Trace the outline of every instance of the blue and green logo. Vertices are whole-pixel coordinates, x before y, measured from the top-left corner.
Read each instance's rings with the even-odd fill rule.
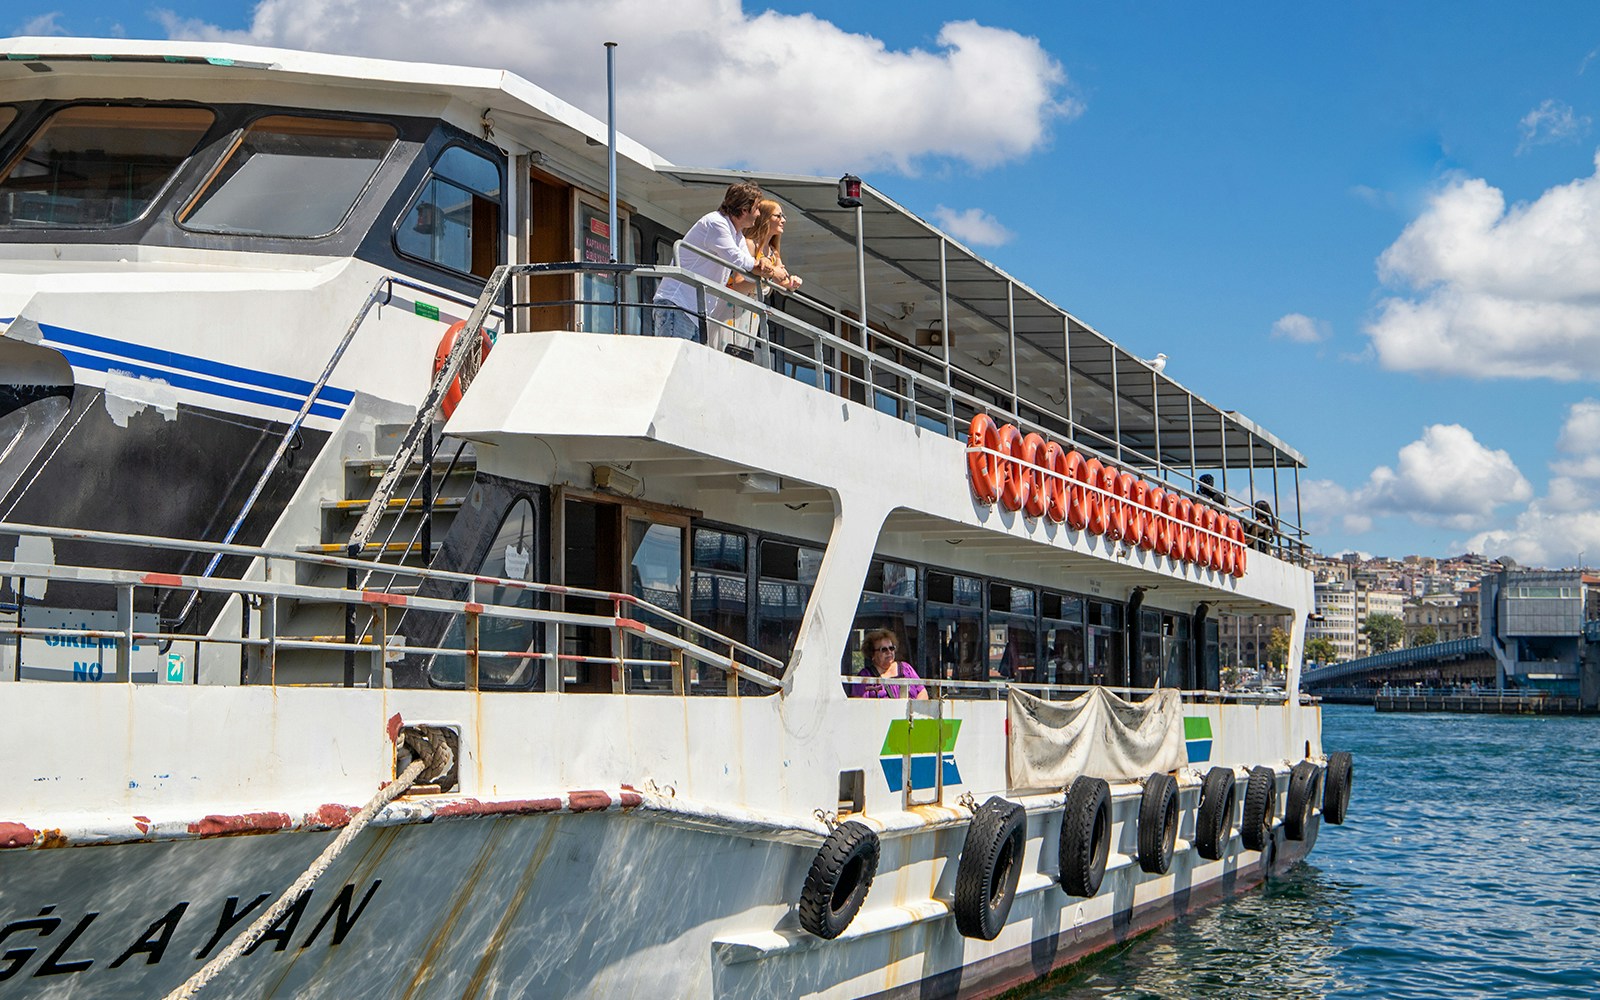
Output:
[[[890,792],[903,791],[906,785],[906,761],[909,754],[910,768],[910,787],[914,790],[933,788],[941,781],[947,787],[962,782],[953,752],[961,724],[961,720],[916,719],[911,720],[891,720],[882,748],[880,761]]]
[[[1208,716],[1184,717],[1184,730],[1188,759],[1191,764],[1210,761],[1213,736],[1211,721]]]

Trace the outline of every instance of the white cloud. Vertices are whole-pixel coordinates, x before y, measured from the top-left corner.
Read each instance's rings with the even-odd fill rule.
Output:
[[[1579,137],[1589,131],[1591,119],[1586,116],[1577,116],[1571,106],[1554,99],[1546,99],[1536,108],[1528,112],[1519,122],[1522,138],[1517,149],[1518,155],[1533,146],[1554,144]]]
[[[1273,324],[1271,332],[1274,338],[1286,339],[1298,343],[1315,343],[1327,339],[1329,332],[1328,324],[1299,313],[1290,313],[1280,318]]]
[[[991,213],[979,208],[958,211],[939,204],[934,210],[933,214],[938,225],[961,242],[978,246],[998,246],[1009,242],[1015,234],[1001,224]]]
[[[1567,418],[1563,425],[1557,444],[1558,448],[1565,453],[1583,456],[1600,454],[1600,401],[1585,399],[1570,406]]]
[[[1440,192],[1377,261],[1384,282],[1410,291],[1384,299],[1366,329],[1382,366],[1392,369],[1481,377],[1541,377],[1565,381],[1600,377],[1600,156],[1596,156],[1596,174],[1548,190],[1534,202],[1507,207],[1502,192],[1480,179],[1457,179]]]
[[[34,17],[22,23],[16,31],[18,36],[34,36],[63,35],[67,33],[65,28],[59,25],[58,20],[63,14],[59,11],[52,11]]]
[[[203,37],[350,54],[508,68],[588,112],[605,115],[604,41],[617,41],[618,127],[676,162],[836,173],[882,169],[914,172],[923,161],[948,159],[983,168],[1028,155],[1047,142],[1052,121],[1077,115],[1082,107],[1064,93],[1066,73],[1035,38],[969,21],[949,21],[938,30],[934,48],[893,50],[872,36],[850,33],[812,14],[746,13],[740,0],[433,0],[373,4],[347,0],[261,0],[248,31],[230,32],[165,13],[166,29],[176,37]]]
[[[1588,398],[1570,406],[1556,446],[1569,457],[1550,463],[1556,474],[1550,480],[1545,495],[1531,502],[1509,527],[1482,532],[1468,543],[1489,556],[1507,555],[1528,566],[1568,566],[1577,564],[1580,553],[1600,557],[1600,402]]]
[[[1532,487],[1506,451],[1486,448],[1463,426],[1438,424],[1426,427],[1421,438],[1401,448],[1394,466],[1377,466],[1362,486],[1351,491],[1329,481],[1313,481],[1302,486],[1302,500],[1313,532],[1336,526],[1348,535],[1367,532],[1378,517],[1406,517],[1416,522],[1462,530],[1483,529],[1501,505],[1528,501],[1533,495]]]

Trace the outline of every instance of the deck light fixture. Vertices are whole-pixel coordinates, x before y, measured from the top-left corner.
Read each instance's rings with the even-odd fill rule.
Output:
[[[846,209],[862,207],[862,182],[860,177],[847,173],[841,177],[838,183],[838,206]]]

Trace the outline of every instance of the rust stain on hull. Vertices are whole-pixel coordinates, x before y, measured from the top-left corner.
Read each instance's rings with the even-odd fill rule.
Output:
[[[279,812],[261,812],[231,815],[209,815],[198,821],[188,825],[189,833],[202,837],[210,837],[278,832],[291,828],[295,824],[287,814]]]
[[[35,838],[35,831],[21,823],[0,823],[0,848],[14,848],[31,847]]]

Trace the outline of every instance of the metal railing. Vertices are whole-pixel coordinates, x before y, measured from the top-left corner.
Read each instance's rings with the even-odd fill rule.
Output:
[[[845,673],[838,677],[851,697],[860,697],[859,688],[895,685],[901,688],[900,700],[905,700],[908,687],[920,685],[929,689],[931,699],[937,691],[944,700],[1003,700],[1008,690],[1015,689],[1047,700],[1062,701],[1078,697],[1098,688],[1130,701],[1142,700],[1160,691],[1173,689],[1161,687],[1137,687],[1107,684],[1094,685],[1053,683],[1011,679],[979,680],[933,677],[901,678],[872,677]],[[1208,703],[1235,704],[1268,702],[1281,703],[1289,696],[1284,692],[1267,695],[1258,692],[1199,689],[1178,689],[1179,696],[1185,703]]]
[[[860,334],[859,344],[780,309],[758,297],[748,296],[679,267],[612,263],[559,262],[500,266],[492,274],[474,313],[423,405],[429,420],[439,397],[475,340],[477,316],[485,303],[498,301],[512,277],[608,275],[612,297],[598,299],[575,298],[508,303],[507,312],[553,306],[574,306],[610,310],[613,332],[624,331],[623,315],[638,310],[641,330],[650,330],[653,310],[670,307],[624,298],[624,280],[677,280],[694,289],[701,337],[713,343],[722,338],[754,341],[748,352],[753,362],[827,391],[842,394],[888,414],[960,441],[972,416],[981,412],[1049,439],[1066,434],[1073,449],[1125,469],[1129,453],[1140,463],[1132,466],[1157,474],[1161,488],[1240,515],[1255,510],[1246,499],[1223,493],[1219,498],[1203,496],[1188,470],[1168,466],[1119,442],[1113,442],[1069,418],[1059,418],[1054,426],[1026,417],[1012,392],[899,340],[883,336],[862,321],[797,292],[784,296]],[[1311,553],[1303,529],[1275,512],[1269,522],[1245,521],[1270,536],[1255,548],[1303,565]],[[750,331],[739,328],[730,318],[740,310],[755,317]],[[908,364],[879,354],[879,346],[915,362]],[[768,287],[749,272],[731,268],[763,289]],[[970,383],[984,395],[959,388],[957,381]],[[1101,447],[1107,445],[1126,453],[1121,459]],[[680,241],[679,248],[704,253]]]
[[[420,578],[465,588],[465,599],[408,596],[258,580],[239,580],[90,566],[33,564],[0,560],[0,579],[15,596],[27,592],[27,581],[46,581],[114,593],[115,628],[65,624],[28,625],[26,615],[43,605],[18,601],[5,610],[16,616],[13,624],[0,624],[0,635],[15,638],[12,680],[21,680],[25,662],[23,639],[57,640],[49,645],[112,649],[115,673],[125,682],[134,682],[132,656],[139,642],[193,645],[196,663],[183,682],[197,683],[201,650],[218,646],[240,649],[239,682],[278,684],[279,654],[293,649],[372,657],[365,687],[386,685],[385,664],[404,655],[462,657],[466,663],[462,684],[469,689],[511,686],[481,683],[485,662],[598,664],[612,669],[611,690],[622,694],[637,690],[688,693],[695,664],[724,674],[726,694],[740,694],[742,681],[770,691],[780,686],[785,662],[633,595],[418,568],[411,572]],[[246,615],[239,636],[135,627],[135,612],[141,592],[189,589],[248,601],[260,609],[261,635],[249,635]],[[32,536],[94,542],[137,549],[181,550],[362,571],[371,567],[364,562],[337,557],[177,539],[0,522],[0,536]],[[610,637],[612,656],[580,656],[539,648],[536,640],[523,650],[490,650],[479,646],[479,626],[485,619],[605,633]],[[291,601],[339,604],[367,609],[376,641],[356,643],[323,637],[284,635],[280,630],[280,604]],[[389,615],[396,610],[439,614],[463,623],[461,646],[391,642]],[[481,598],[491,588],[556,598],[584,598],[612,605],[610,616],[488,602]],[[667,651],[665,656],[626,656],[625,636]],[[317,664],[326,674],[332,660]],[[343,686],[358,686],[347,674]],[[545,689],[560,689],[559,677]]]

